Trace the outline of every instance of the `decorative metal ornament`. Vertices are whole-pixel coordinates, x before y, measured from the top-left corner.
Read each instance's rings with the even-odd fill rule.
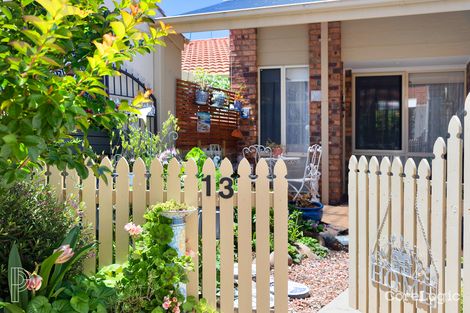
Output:
[[[379,228],[377,238],[370,259],[370,278],[372,282],[390,289],[390,291],[401,294],[402,298],[407,298],[433,308],[437,307],[439,275],[433,259],[430,247],[418,210],[415,208],[416,215],[427,246],[427,251],[430,260],[430,264],[424,263],[417,252],[416,246],[410,244],[401,236],[393,235],[389,238],[385,239],[380,238],[383,227],[388,216],[389,206]]]

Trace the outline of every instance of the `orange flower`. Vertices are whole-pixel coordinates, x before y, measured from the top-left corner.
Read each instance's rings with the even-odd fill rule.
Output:
[[[116,40],[116,36],[115,36],[110,33],[109,34],[105,34],[103,37],[103,43],[107,46],[112,46],[113,42]]]
[[[130,7],[131,13],[134,17],[135,16],[142,11],[140,9],[138,5],[139,4],[131,4]]]

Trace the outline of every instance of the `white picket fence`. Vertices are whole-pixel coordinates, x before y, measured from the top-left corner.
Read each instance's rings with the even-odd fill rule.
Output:
[[[455,115],[449,123],[447,144],[443,138],[438,138],[435,143],[432,167],[424,158],[417,167],[413,159],[408,159],[404,166],[398,157],[391,162],[386,156],[379,164],[378,158],[373,157],[368,160],[363,155],[358,159],[353,155],[349,162],[350,266],[350,276],[349,291],[350,306],[362,312],[380,313],[397,312],[423,312],[456,313],[460,312],[460,305],[463,300],[463,312],[470,313],[470,248],[466,247],[462,249],[462,239],[467,247],[470,242],[470,183],[462,184],[470,180],[470,94],[465,101],[466,115],[464,119],[464,130],[460,120]],[[425,239],[421,232],[414,210],[416,203],[439,275],[438,288],[439,296],[447,295],[446,301],[440,301],[435,309],[409,300],[390,299],[390,290],[371,282],[370,275],[370,258],[378,233],[379,225],[384,219],[390,198],[389,214],[382,232],[382,236],[401,235],[416,248],[426,266],[430,265],[430,260]],[[463,287],[463,297],[455,296],[460,294]]]
[[[274,169],[275,180],[269,177],[269,169],[266,161],[261,160],[256,169],[256,179],[251,179],[252,169],[246,158],[238,166],[238,189],[232,197],[222,197],[216,187],[215,179],[216,175],[214,163],[209,159],[205,162],[202,173],[206,177],[210,176],[209,183],[203,182],[198,190],[197,167],[193,160],[185,163],[185,172],[181,174],[181,165],[175,158],[169,163],[166,184],[163,177],[163,166],[157,158],[153,161],[148,172],[143,161],[139,158],[133,165],[133,186],[129,187],[129,164],[123,157],[117,164],[115,182],[111,174],[107,174],[108,185],[102,179],[98,180],[92,175],[82,181],[74,170],[70,171],[65,175],[55,168],[51,168],[48,181],[58,193],[59,198],[63,200],[75,194],[86,204],[85,222],[93,225],[95,232],[98,228],[99,253],[98,255],[99,265],[94,257],[86,260],[85,269],[87,273],[94,273],[96,268],[127,260],[130,239],[123,226],[129,222],[132,207],[132,219],[137,224],[144,223],[144,213],[149,206],[171,199],[188,204],[193,207],[202,207],[202,282],[199,282],[198,263],[198,256],[194,256],[195,271],[190,273],[187,288],[188,295],[197,296],[202,285],[202,295],[213,306],[219,305],[220,312],[234,312],[234,255],[238,254],[238,286],[239,312],[252,312],[252,232],[256,230],[256,298],[257,312],[262,313],[270,312],[270,229],[269,224],[270,208],[274,208],[274,236],[275,258],[274,264],[275,312],[284,313],[288,311],[287,283],[288,279],[287,246],[287,222],[288,218],[287,195],[288,185],[286,180],[287,170],[283,161],[278,161]],[[187,248],[198,252],[199,225],[197,213],[188,218],[186,226]],[[220,207],[220,297],[216,296],[216,206]],[[229,160],[224,159],[220,168],[222,178],[232,177],[233,167]],[[238,252],[234,247],[234,210],[238,210]],[[256,208],[256,229],[252,229],[252,208]],[[113,169],[110,159],[105,158],[101,164]],[[226,180],[221,186],[221,193],[228,195]],[[113,253],[113,237],[115,246]]]

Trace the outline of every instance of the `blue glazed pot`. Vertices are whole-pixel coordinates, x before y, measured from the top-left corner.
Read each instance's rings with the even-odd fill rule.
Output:
[[[297,207],[296,205],[296,209],[302,212],[302,215],[303,219],[308,220],[312,220],[316,222],[320,222],[322,218],[324,205],[320,202],[312,201],[310,207]]]
[[[205,105],[207,102],[209,95],[209,93],[205,91],[199,89],[197,90],[196,91],[196,98],[195,100],[196,104],[201,105]]]

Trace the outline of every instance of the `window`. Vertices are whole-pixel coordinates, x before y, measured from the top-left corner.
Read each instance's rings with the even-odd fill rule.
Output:
[[[377,76],[357,77],[355,83],[355,148],[361,150],[402,150],[402,75],[395,75],[393,76]]]
[[[261,109],[260,120],[261,127],[260,136],[260,144],[266,144],[267,141],[271,141],[279,143],[281,142],[281,129],[280,125],[281,121],[281,69],[266,69],[261,71],[260,76],[260,111]]]
[[[266,144],[267,140],[283,144],[287,153],[306,153],[308,147],[310,143],[310,131],[309,124],[310,120],[309,105],[309,72],[308,67],[284,67],[280,68],[260,69],[260,144]]]
[[[446,137],[448,129],[448,124],[453,114],[463,118],[465,96],[464,85],[465,76],[463,71],[450,71],[446,72],[434,72],[412,73],[400,75],[370,76],[355,76],[355,138],[355,150],[367,150],[391,152],[409,157],[426,157],[431,156],[435,140],[439,137]],[[402,83],[405,78],[408,83],[405,89],[408,100],[403,103]]]
[[[457,115],[462,118],[464,107],[464,72],[442,72],[440,73],[418,73],[409,75],[408,92],[408,149],[410,153],[432,153],[434,142],[439,137],[446,137],[448,130],[448,123],[453,115]]]

